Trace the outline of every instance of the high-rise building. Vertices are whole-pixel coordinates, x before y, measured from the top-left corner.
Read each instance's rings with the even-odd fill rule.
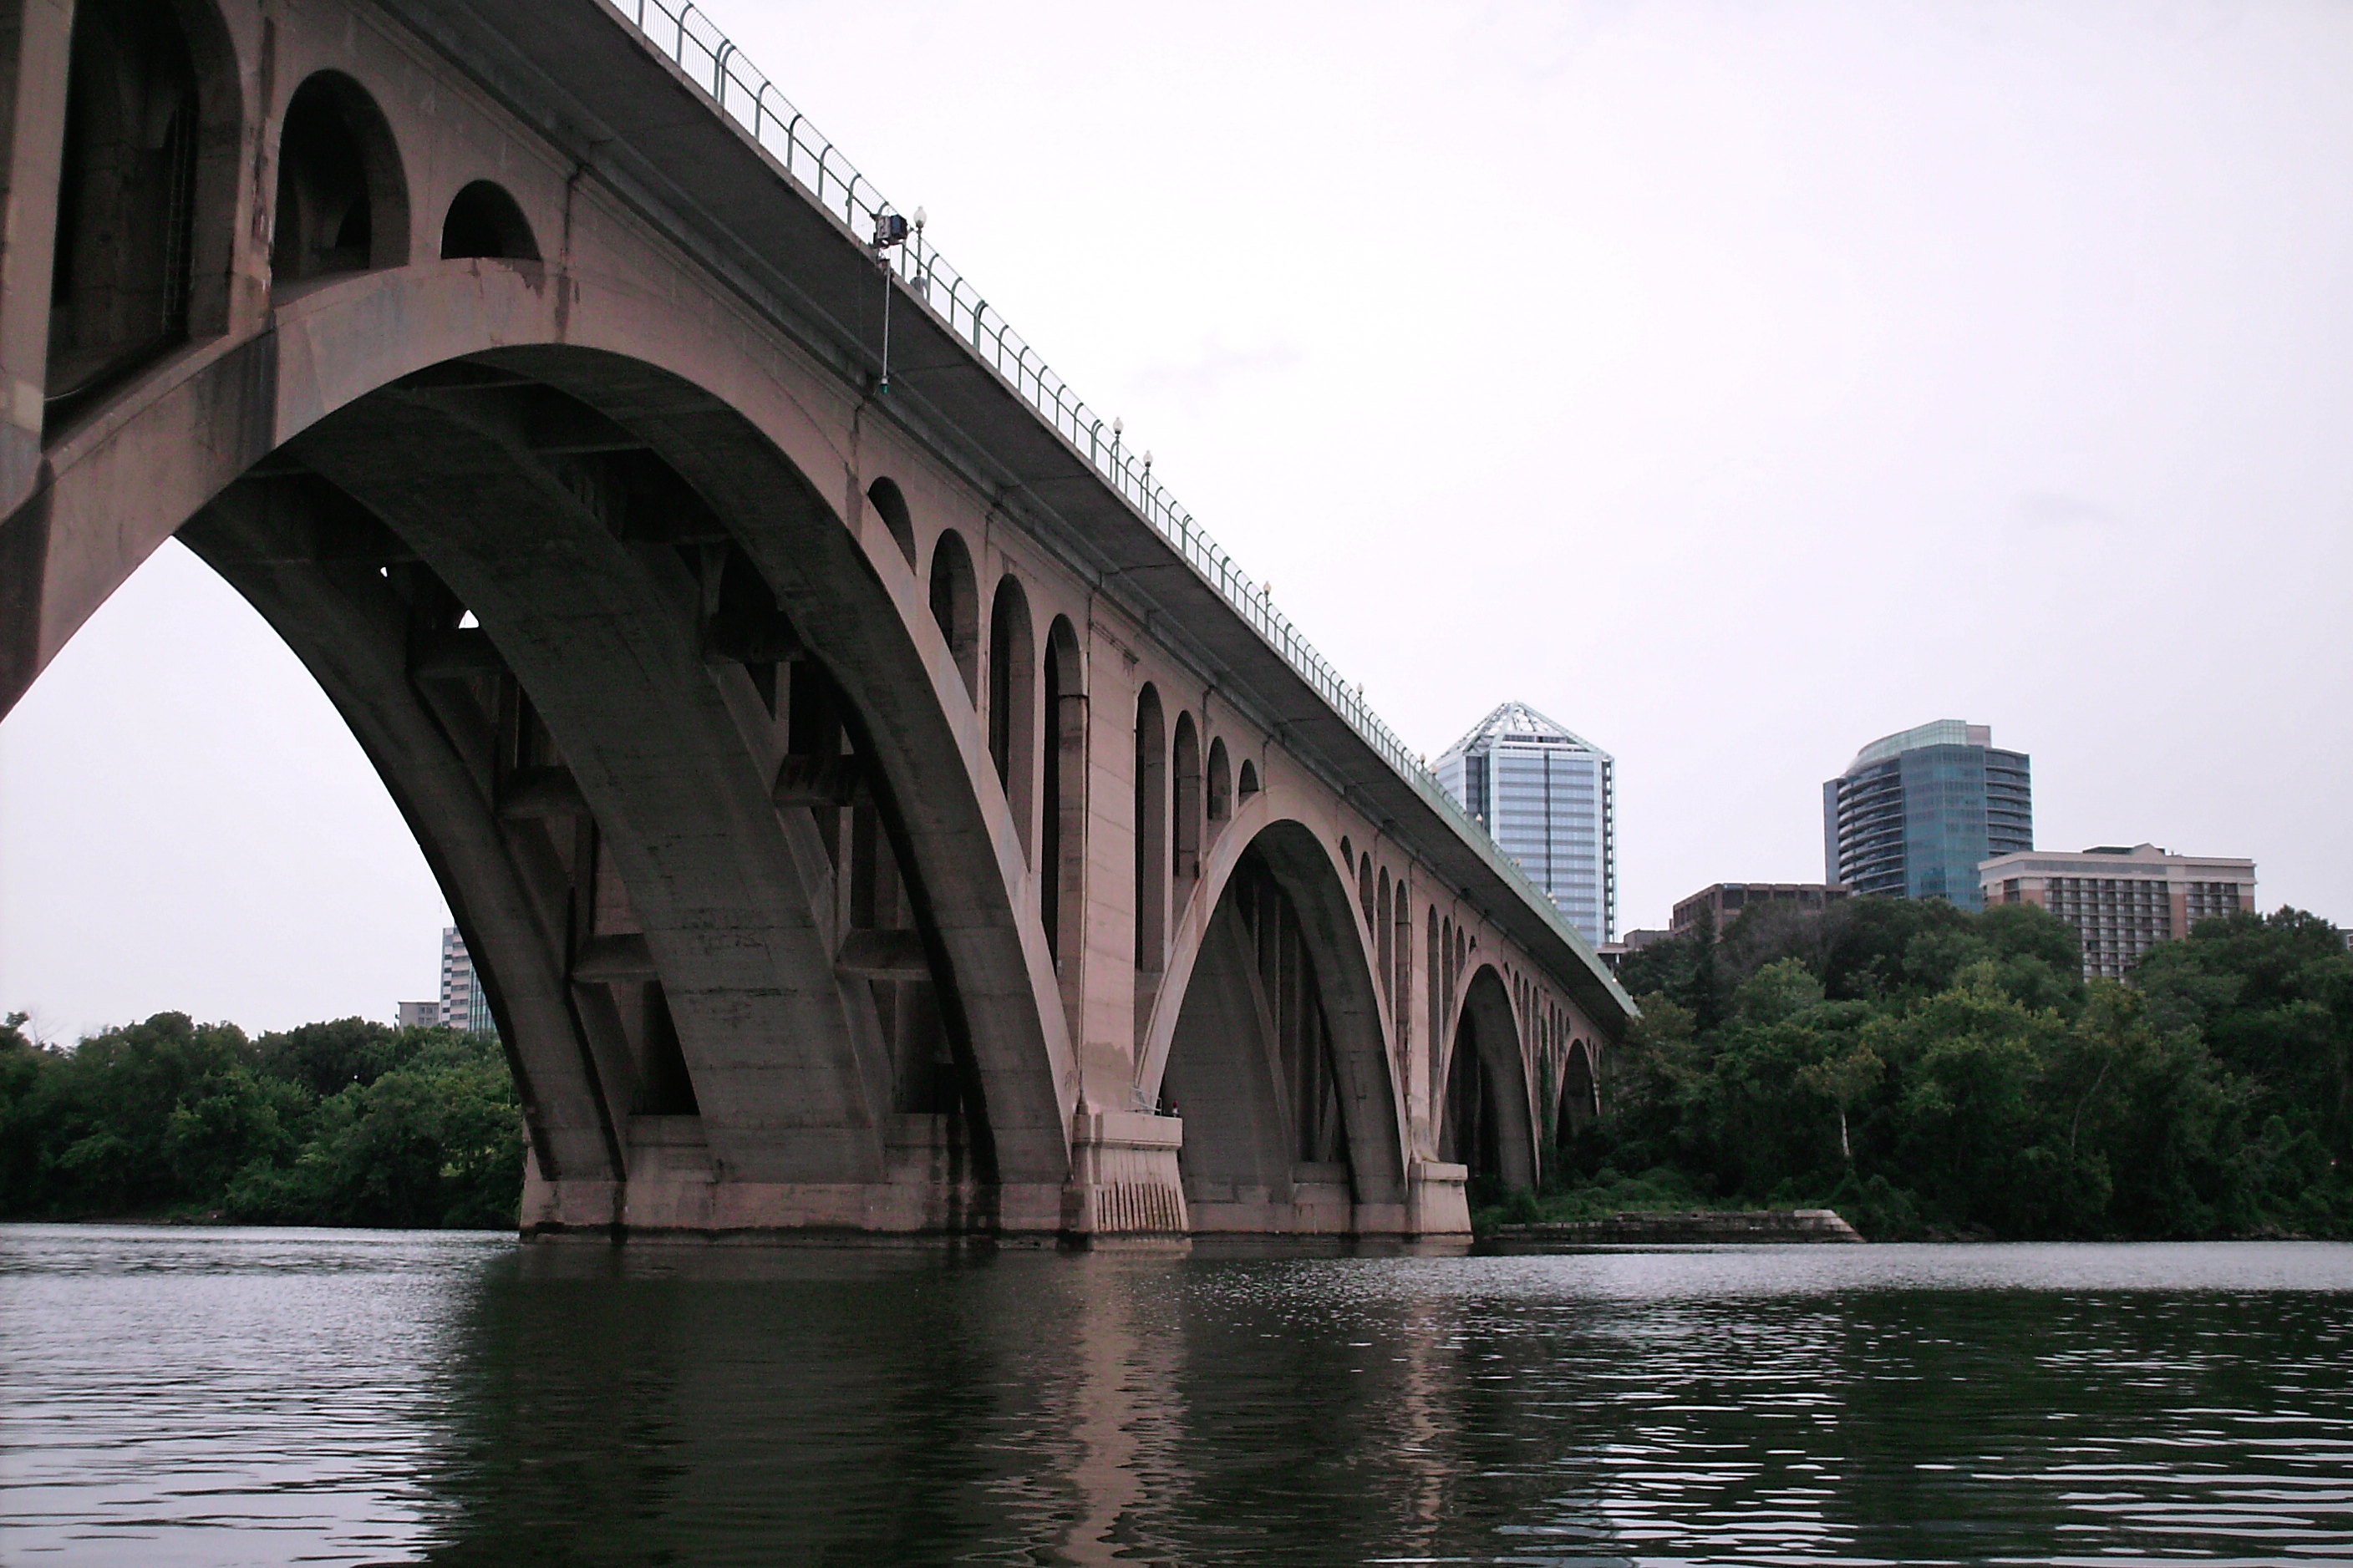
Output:
[[[1988,858],[2033,847],[2030,762],[2026,753],[1993,749],[1989,727],[1941,720],[1876,741],[1862,750],[1843,773],[1823,784],[1826,881],[1847,885],[1854,894],[1920,899],[1943,898],[1971,910],[1982,907],[1978,865]]]
[[[1989,858],[1978,868],[1985,903],[2034,903],[2074,926],[2082,940],[2084,976],[2121,980],[2153,945],[2186,935],[2198,920],[2255,908],[2255,867],[2251,859],[2182,857],[2145,843],[2132,847],[2099,847],[2079,853],[2026,851]]]
[[[442,945],[439,1021],[444,1027],[487,1035],[495,1031],[486,998],[461,936],[456,928],[444,928]]]
[[[441,1005],[436,1001],[405,1001],[396,1004],[396,1021],[399,1027],[438,1027],[441,1021]]]
[[[1438,781],[1459,804],[1482,822],[1499,846],[1541,888],[1588,942],[1598,947],[1615,934],[1614,760],[1600,749],[1523,703],[1508,702],[1497,708],[1438,759]]]

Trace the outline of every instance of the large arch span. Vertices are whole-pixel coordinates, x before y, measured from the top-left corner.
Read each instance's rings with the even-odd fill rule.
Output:
[[[564,279],[535,265],[475,258],[355,276],[280,307],[276,331],[235,353],[191,356],[55,453],[44,503],[45,664],[77,623],[174,531],[241,590],[320,678],[412,825],[478,959],[530,1104],[540,1224],[638,1228],[1054,1228],[1068,1166],[1065,1023],[1051,957],[1014,905],[1029,879],[1019,832],[997,775],[954,657],[888,528],[852,528],[759,421],[794,426],[790,408],[744,411],[684,377],[692,326],[644,298],[618,298],[599,323]],[[433,326],[394,337],[374,329],[387,316]],[[674,1114],[681,1062],[696,1115]]]
[[[257,607],[321,681],[406,816],[474,952],[527,1105],[527,1229],[641,1234],[786,1230],[1177,1235],[1195,1229],[1459,1234],[1469,1172],[1533,1181],[1531,1063],[1578,1038],[1584,1095],[1626,1005],[1580,940],[1271,637],[1039,405],[1029,359],[1012,376],[833,211],[600,0],[485,0],[458,11],[409,0],[79,0],[0,31],[10,230],[0,273],[0,715],[161,542],[177,534]],[[884,289],[902,296],[888,396],[875,332]]]

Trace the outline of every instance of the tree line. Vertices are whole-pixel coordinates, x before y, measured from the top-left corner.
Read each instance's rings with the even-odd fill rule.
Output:
[[[1644,1009],[1629,1039],[1605,1056],[1600,1114],[1559,1131],[1554,1190],[1489,1210],[1486,1218],[1577,1217],[1618,1207],[1832,1205],[1871,1237],[2173,1238],[2264,1236],[2353,1237],[2353,963],[2342,931],[2300,910],[2213,917],[2146,953],[2126,984],[2084,979],[2074,929],[2032,904],[1966,911],[1944,901],[1862,898],[1811,912],[1771,904],[1746,912],[1720,933],[1707,927],[1627,955],[1620,979]]]
[[[1620,977],[1644,1010],[1628,1038],[1603,1056],[1600,1114],[1559,1124],[1547,1191],[1491,1199],[1482,1220],[1574,1217],[1623,1207],[1832,1205],[1872,1237],[2141,1238],[2286,1235],[2353,1237],[2353,963],[2341,931],[2302,911],[2216,917],[2145,955],[2126,984],[2083,980],[2074,930],[2030,904],[1967,912],[1941,901],[1856,899],[1814,912],[1771,905],[1628,955]],[[510,1227],[517,1222],[524,1131],[513,1084],[495,1037],[344,1019],[259,1036],[169,1012],[58,1048],[27,1038],[21,1014],[0,1024],[0,1218],[211,1216],[250,1224]]]
[[[524,1145],[521,1110],[498,1039],[440,1028],[397,1028],[353,1017],[249,1037],[232,1024],[195,1024],[185,1014],[165,1013],[57,1048],[27,1038],[23,1014],[0,1024],[0,1218],[211,1217],[239,1223],[419,1227],[512,1227],[517,1222]]]

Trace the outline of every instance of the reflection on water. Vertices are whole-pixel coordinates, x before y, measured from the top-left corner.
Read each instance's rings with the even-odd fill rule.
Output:
[[[2353,1247],[1766,1248],[1454,1258],[549,1247],[475,1235],[0,1226],[0,1561],[109,1563],[1406,1563],[2257,1561],[2353,1559]]]

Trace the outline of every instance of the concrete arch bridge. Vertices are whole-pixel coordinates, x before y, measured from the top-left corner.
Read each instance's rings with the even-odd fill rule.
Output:
[[[1588,948],[1152,480],[1148,472],[913,230],[902,238],[871,188],[696,14],[554,0],[9,0],[0,57],[7,223],[0,263],[0,713],[150,552],[175,534],[240,591],[317,676],[409,822],[476,959],[527,1110],[526,1233],[964,1233],[1092,1237],[1228,1231],[1413,1236],[1462,1231],[1466,1173],[1535,1181],[1551,1125],[1592,1103],[1596,1064],[1630,1010]]]

